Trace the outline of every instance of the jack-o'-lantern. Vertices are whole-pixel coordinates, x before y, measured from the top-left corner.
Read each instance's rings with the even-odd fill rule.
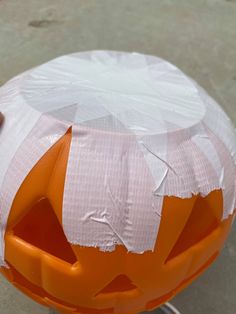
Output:
[[[0,98],[0,109],[4,117],[0,136],[2,145],[1,152],[3,158],[0,196],[1,203],[2,265],[1,271],[12,284],[39,303],[56,309],[61,313],[135,313],[156,308],[170,299],[203,272],[217,257],[229,232],[233,220],[235,204],[235,135],[232,127],[223,111],[194,83],[172,65],[158,58],[141,55],[99,51],[62,57],[17,77],[2,88]]]

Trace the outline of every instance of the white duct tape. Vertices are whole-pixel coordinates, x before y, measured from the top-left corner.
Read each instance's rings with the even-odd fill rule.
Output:
[[[52,122],[52,118],[44,115],[38,115],[38,120],[34,119],[26,121],[22,120],[28,127],[31,122],[31,130],[28,129],[28,134],[24,134],[23,132],[15,133],[15,137],[12,136],[12,132],[8,133],[5,142],[9,138],[11,146],[15,147],[15,152],[7,169],[3,178],[0,193],[0,206],[1,210],[0,215],[1,228],[0,233],[1,240],[0,245],[0,265],[5,266],[4,259],[4,251],[5,247],[4,242],[4,236],[8,218],[12,203],[19,188],[30,171],[39,160],[68,129],[68,126],[56,120]],[[1,151],[2,156],[6,156],[6,152],[7,151]],[[12,154],[13,150],[12,149],[7,152]],[[10,131],[14,130],[14,125]],[[16,145],[19,143],[20,141],[20,145]],[[24,115],[22,111],[22,116]]]
[[[4,234],[12,202],[16,193],[24,179],[38,159],[72,126],[72,138],[66,176],[63,205],[63,228],[68,240],[72,243],[87,246],[98,247],[102,250],[114,251],[116,244],[122,244],[130,251],[138,253],[154,249],[162,213],[163,200],[166,195],[188,198],[199,193],[204,196],[217,189],[222,189],[224,196],[224,214],[222,218],[226,218],[233,212],[236,201],[236,190],[235,186],[236,138],[234,128],[223,110],[195,83],[174,66],[159,58],[133,53],[95,51],[70,55],[61,57],[23,74],[3,87],[0,99],[0,109],[5,117],[0,138],[1,143],[0,151],[3,163],[0,170],[1,198],[2,261],[4,257]],[[23,164],[19,171],[15,173],[16,165]],[[11,186],[12,178],[15,178],[15,183]],[[34,152],[27,156],[26,151]]]
[[[155,242],[160,219],[157,211],[162,207],[162,198],[155,197],[152,193],[153,178],[147,165],[134,135],[108,134],[104,136],[104,132],[93,131],[74,127],[65,185],[63,213],[64,230],[70,242],[86,246],[94,246],[99,247],[103,250],[113,250],[116,244],[124,244],[129,251],[141,253],[148,249],[152,249]]]

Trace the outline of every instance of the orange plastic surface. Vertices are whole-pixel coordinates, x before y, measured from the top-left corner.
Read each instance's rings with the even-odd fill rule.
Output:
[[[164,201],[162,218],[159,232],[154,252],[146,252],[142,254],[129,253],[124,246],[118,246],[114,252],[102,252],[95,248],[88,248],[72,245],[67,242],[62,227],[62,211],[64,183],[71,138],[70,129],[65,136],[55,144],[35,166],[24,181],[17,194],[13,203],[9,218],[5,239],[6,245],[5,256],[10,269],[1,268],[2,274],[15,286],[37,302],[56,309],[61,313],[68,314],[75,313],[108,314],[113,313],[128,314],[154,309],[173,297],[177,293],[188,285],[212,263],[219,253],[228,235],[232,222],[233,215],[222,222],[223,202],[221,191],[214,191],[205,198],[196,195],[190,199],[182,199],[174,197],[166,197]]]

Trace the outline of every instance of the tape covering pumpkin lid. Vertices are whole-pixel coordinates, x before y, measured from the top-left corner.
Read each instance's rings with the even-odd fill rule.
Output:
[[[1,159],[0,174],[1,257],[4,261],[4,235],[8,217],[14,197],[26,176],[37,162],[68,129],[72,126],[72,138],[66,176],[63,200],[63,229],[69,242],[80,245],[97,247],[105,251],[114,250],[117,244],[123,244],[130,251],[138,253],[154,249],[161,218],[164,196],[174,196],[182,198],[189,198],[197,194],[206,195],[217,189],[222,189],[224,196],[224,214],[222,219],[226,218],[234,211],[236,200],[235,178],[236,146],[235,131],[228,117],[216,102],[199,86],[173,65],[159,58],[142,54],[105,51],[93,51],[69,55],[60,57],[20,75],[11,80],[0,89],[0,110],[5,117],[0,134],[0,153]]]

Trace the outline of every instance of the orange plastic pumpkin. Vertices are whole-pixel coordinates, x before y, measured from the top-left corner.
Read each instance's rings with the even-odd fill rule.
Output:
[[[61,227],[63,187],[71,137],[69,131],[35,166],[25,180],[17,194],[13,204],[8,222],[6,237],[6,260],[11,269],[2,269],[2,273],[18,288],[39,303],[58,309],[62,313],[135,313],[156,308],[171,298],[190,283],[208,267],[215,259],[219,253],[230,229],[233,216],[221,222],[223,206],[221,191],[214,191],[205,198],[198,196],[191,199],[181,199],[173,197],[166,197],[164,203],[163,216],[154,252],[141,254],[128,253],[124,247],[117,247],[114,252],[102,252],[95,248],[86,248],[68,244]]]
[[[7,221],[5,236],[5,261],[8,267],[2,267],[1,272],[10,282],[24,293],[39,303],[57,309],[60,313],[67,314],[77,313],[84,314],[109,314],[113,313],[126,314],[136,313],[158,307],[171,298],[188,285],[206,269],[217,257],[229,233],[235,211],[222,220],[224,205],[223,193],[221,189],[215,189],[206,196],[197,195],[187,198],[166,195],[163,202],[160,226],[153,251],[146,251],[141,254],[128,251],[124,245],[118,245],[113,252],[104,252],[95,247],[86,247],[69,243],[63,229],[63,202],[65,183],[72,138],[72,127],[70,127],[39,160],[27,175],[20,186],[14,198]]]

